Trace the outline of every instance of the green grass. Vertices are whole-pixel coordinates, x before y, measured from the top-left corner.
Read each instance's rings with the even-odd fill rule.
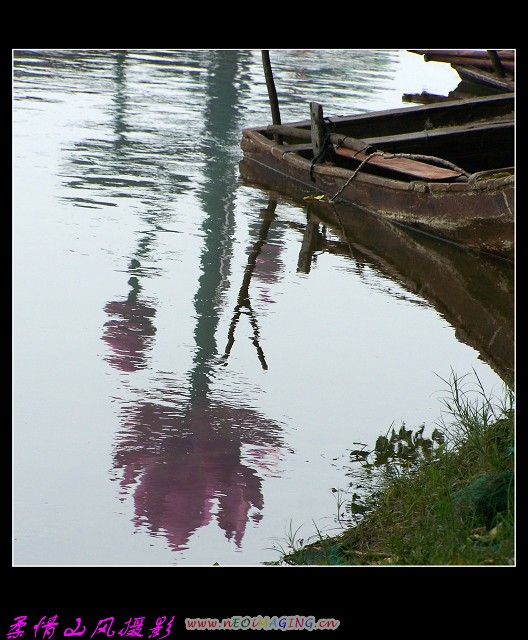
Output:
[[[352,495],[345,506],[342,492],[337,492],[338,520],[344,527],[336,536],[327,536],[318,531],[314,539],[307,541],[298,538],[299,530],[290,529],[284,545],[275,548],[282,556],[275,564],[302,565],[415,565],[424,566],[467,565],[511,565],[515,562],[514,471],[515,415],[513,391],[505,384],[502,399],[487,398],[478,378],[470,387],[466,379],[453,374],[447,383],[447,394],[442,399],[443,411],[437,427],[430,438],[423,437],[424,426],[413,433],[402,425],[399,430],[391,428],[387,434],[379,437],[374,450],[355,449],[350,456],[357,469],[352,472]]]

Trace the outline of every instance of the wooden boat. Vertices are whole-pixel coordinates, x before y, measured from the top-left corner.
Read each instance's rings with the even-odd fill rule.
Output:
[[[323,118],[321,106],[311,102],[311,119],[285,125],[277,124],[243,129],[241,144],[243,158],[240,164],[240,174],[243,179],[304,198],[311,195],[334,202],[348,202],[390,220],[455,243],[513,261],[514,257],[514,94],[498,94],[493,96],[381,111],[358,115]]]
[[[513,92],[515,88],[514,82],[515,62],[515,52],[511,50],[408,50],[412,53],[423,55],[426,62],[430,61],[443,62],[450,64],[462,80],[470,84],[485,86],[496,92]]]

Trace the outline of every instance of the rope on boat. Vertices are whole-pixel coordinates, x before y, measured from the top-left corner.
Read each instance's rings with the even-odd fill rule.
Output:
[[[329,199],[330,203],[334,201],[350,183],[356,176],[361,169],[375,156],[380,156],[386,159],[401,158],[427,162],[432,162],[450,169],[469,179],[471,174],[448,160],[434,156],[418,154],[396,153],[391,153],[374,150],[364,159],[346,182],[336,194]],[[331,147],[329,143],[331,134],[335,129],[335,124],[328,118],[323,118],[323,123],[325,127],[325,133],[319,154],[311,162],[309,175],[311,181],[315,181],[313,174],[313,170],[315,165],[323,160]],[[373,146],[366,144],[364,148],[356,152],[366,153],[368,149]],[[342,146],[347,137],[348,136],[344,136],[335,147]]]
[[[442,158],[437,157],[433,156],[416,154],[408,154],[402,153],[392,154],[381,152],[382,156],[389,159],[392,158],[398,158],[398,157],[410,159],[427,162],[432,161],[458,172],[468,178],[471,174],[460,167],[449,161]]]
[[[376,156],[380,156],[386,159],[399,158],[403,158],[421,161],[432,161],[458,172],[469,180],[471,174],[447,160],[433,156],[416,154],[396,153],[390,153],[379,151],[374,151],[367,156],[337,193],[329,199],[330,203],[334,201],[350,183],[356,176],[363,166],[369,162],[372,157]]]
[[[363,160],[359,166],[350,177],[347,181],[335,195],[329,198],[329,202],[333,202],[337,196],[339,196],[342,192],[350,183],[354,179],[357,174],[362,168],[373,156],[378,155],[383,155],[377,151],[372,153],[364,160]]]

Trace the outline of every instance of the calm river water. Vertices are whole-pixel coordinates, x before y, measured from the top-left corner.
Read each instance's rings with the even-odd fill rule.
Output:
[[[13,480],[14,566],[257,565],[276,560],[291,528],[306,540],[318,530],[335,532],[336,489],[346,491],[349,454],[356,441],[371,445],[394,424],[434,429],[450,373],[479,379],[487,393],[501,395],[502,379],[513,367],[513,268],[431,240],[388,228],[358,215],[358,228],[342,229],[321,222],[314,211],[239,179],[241,128],[272,121],[259,50],[41,50],[14,52],[13,65]],[[400,51],[270,51],[283,122],[309,118],[308,101],[321,102],[326,116],[404,106],[403,93],[449,93],[460,81],[449,67]],[[303,254],[308,225],[320,242]]]

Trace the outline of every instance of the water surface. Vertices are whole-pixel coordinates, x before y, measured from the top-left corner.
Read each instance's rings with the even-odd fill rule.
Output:
[[[325,213],[241,181],[239,172],[241,128],[271,121],[260,50],[14,51],[13,132],[13,349],[14,565],[257,565],[277,559],[276,542],[301,525],[303,537],[335,527],[335,488],[347,488],[348,453],[358,441],[371,444],[393,424],[433,428],[441,412],[442,378],[476,373],[488,392],[498,391],[513,362],[513,269],[359,217],[353,229],[340,226],[339,210],[325,219]],[[283,122],[308,118],[308,102],[318,100],[328,116],[403,106],[402,93],[448,93],[459,81],[449,68],[397,50],[320,51],[270,51]]]

